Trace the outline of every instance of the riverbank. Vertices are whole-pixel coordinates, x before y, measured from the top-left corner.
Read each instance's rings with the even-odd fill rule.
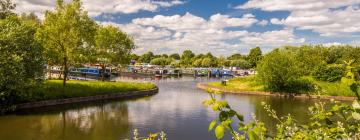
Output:
[[[134,95],[135,96],[142,95],[149,95],[157,92],[158,90],[156,85],[148,82],[144,83],[136,82],[114,82],[92,81],[68,81],[65,87],[62,84],[62,80],[48,80],[37,88],[31,90],[28,92],[33,94],[31,96],[24,98],[21,102],[17,104],[17,108],[21,109],[26,108],[39,107],[51,105],[56,105],[72,103],[90,101],[108,99],[126,97]]]
[[[209,90],[219,91],[225,93],[243,94],[252,95],[278,96],[287,96],[303,98],[319,98],[324,99],[347,100],[354,100],[355,96],[348,87],[344,87],[338,83],[333,83],[317,81],[310,79],[309,80],[312,84],[316,85],[321,91],[308,92],[294,93],[289,93],[271,92],[267,91],[261,83],[255,81],[255,77],[250,76],[250,77],[235,78],[228,81],[225,86],[220,83],[222,82],[199,83],[197,87],[204,90]]]

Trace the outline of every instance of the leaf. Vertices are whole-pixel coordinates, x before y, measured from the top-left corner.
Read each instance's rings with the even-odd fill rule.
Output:
[[[244,119],[243,115],[237,114],[236,113],[237,118],[241,121],[244,121]]]
[[[223,126],[222,125],[218,125],[215,129],[215,136],[218,140],[219,139],[223,138],[225,131]]]
[[[215,111],[219,110],[219,104],[218,103],[214,103],[212,107],[213,111]]]
[[[216,124],[216,120],[214,120],[209,124],[208,131],[211,131]]]
[[[248,132],[249,140],[260,140],[259,136],[253,131],[250,131]]]
[[[222,111],[221,113],[220,111],[219,118],[219,119],[221,122],[224,121],[228,119],[228,115],[227,112]]]
[[[360,114],[356,112],[353,112],[352,115],[353,118],[357,120],[360,120]]]

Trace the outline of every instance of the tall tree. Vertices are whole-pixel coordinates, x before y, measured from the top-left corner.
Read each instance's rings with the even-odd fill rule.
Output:
[[[37,34],[37,38],[43,45],[46,49],[45,50],[50,62],[57,64],[61,64],[63,68],[63,84],[65,87],[67,78],[69,66],[71,62],[78,60],[79,56],[84,56],[80,54],[82,54],[87,45],[93,44],[93,35],[88,34],[93,34],[96,28],[94,22],[88,17],[87,12],[83,11],[80,0],[74,0],[68,4],[64,4],[63,0],[57,0],[56,11],[47,11],[45,15],[45,19],[42,27],[38,30]]]
[[[150,51],[140,56],[140,58],[139,58],[142,63],[150,63],[150,61],[154,58],[154,54]]]
[[[127,64],[129,63],[130,55],[131,52],[135,47],[134,43],[132,38],[127,35],[119,30],[119,29],[113,26],[109,25],[110,26],[101,27],[98,29],[97,34],[95,38],[96,42],[96,49],[95,49],[97,61],[101,65],[102,69],[102,78],[104,81],[106,66],[108,64],[116,65],[123,64]]]
[[[185,50],[182,55],[181,58],[181,62],[182,66],[187,67],[191,65],[192,63],[192,58],[196,55],[190,50]]]
[[[251,65],[252,67],[256,67],[258,61],[260,61],[262,57],[262,52],[260,48],[261,47],[258,47],[251,49],[249,54],[247,58],[247,59]]]

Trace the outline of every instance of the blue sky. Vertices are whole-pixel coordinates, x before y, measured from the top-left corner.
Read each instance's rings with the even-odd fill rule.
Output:
[[[272,0],[103,0],[99,1],[87,0],[83,0],[83,6],[85,10],[89,11],[89,15],[95,19],[99,24],[116,26],[133,37],[138,48],[134,52],[140,54],[148,51],[152,51],[156,53],[180,53],[187,48],[197,53],[203,53],[210,52],[216,55],[222,55],[226,56],[235,53],[241,53],[246,54],[251,48],[259,46],[266,52],[278,47],[285,45],[322,44],[326,46],[348,44],[357,46],[360,42],[360,12],[359,8],[360,0],[288,0],[284,1]],[[54,0],[16,0],[18,12],[34,12],[42,18],[45,10],[52,10],[55,4]]]

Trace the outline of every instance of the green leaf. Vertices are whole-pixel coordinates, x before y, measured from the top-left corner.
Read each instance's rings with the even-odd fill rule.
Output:
[[[215,137],[218,139],[224,138],[223,137],[225,133],[224,127],[222,125],[218,125],[215,129]]]
[[[208,131],[211,131],[216,124],[216,120],[214,120],[209,124]]]
[[[250,131],[248,132],[249,140],[260,140],[259,136],[253,131]]]
[[[228,119],[228,115],[227,112],[222,111],[221,113],[220,111],[219,118],[219,119],[221,122],[224,121]]]
[[[218,103],[214,103],[212,107],[213,110],[215,111],[219,110],[219,104]]]
[[[241,121],[244,121],[244,119],[243,115],[237,114],[236,113],[237,118]]]

